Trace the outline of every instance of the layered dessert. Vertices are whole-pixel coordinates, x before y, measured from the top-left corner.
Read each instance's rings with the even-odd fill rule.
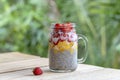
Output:
[[[49,48],[49,65],[50,69],[57,72],[58,71],[74,71],[76,69],[77,65],[77,36],[74,28],[74,24],[70,23],[66,23],[62,24],[56,23],[58,24],[54,24],[52,28],[53,29],[51,35],[50,33]]]

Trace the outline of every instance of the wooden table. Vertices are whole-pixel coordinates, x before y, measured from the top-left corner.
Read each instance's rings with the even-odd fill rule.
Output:
[[[8,53],[0,54],[0,80],[120,80],[120,70],[107,68],[100,67],[91,65],[83,64],[79,64],[77,70],[73,72],[67,73],[54,73],[49,71],[48,64],[48,59],[44,58],[41,58],[37,56],[33,56],[24,54],[22,53],[15,52],[11,53]],[[40,66],[44,72],[43,74],[38,76],[34,76],[32,73],[33,68],[37,66]]]

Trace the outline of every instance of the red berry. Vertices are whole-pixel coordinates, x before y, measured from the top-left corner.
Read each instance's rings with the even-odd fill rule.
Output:
[[[35,69],[34,67],[33,74],[36,75],[41,75],[43,72],[40,67],[36,67]]]
[[[57,23],[55,24],[55,28],[60,28],[61,26],[61,24]]]
[[[62,25],[58,23],[56,23],[54,28],[55,32],[58,32],[60,29]]]
[[[65,32],[69,32],[73,29],[69,28],[62,28],[62,30],[65,34]]]
[[[57,33],[53,33],[53,37],[59,38],[57,37],[61,36],[56,32]]]
[[[65,23],[63,25],[62,31],[65,32],[70,32],[73,28],[71,23],[69,22]]]

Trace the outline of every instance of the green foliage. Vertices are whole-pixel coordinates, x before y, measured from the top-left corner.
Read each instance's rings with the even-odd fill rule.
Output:
[[[28,1],[20,0],[16,1],[16,0],[9,1],[5,0],[1,0],[0,2],[2,10],[0,14],[0,50],[1,52],[12,51],[19,51],[27,53],[31,53],[42,56],[47,56],[48,35],[47,31],[48,32],[49,21],[47,17],[44,13],[48,12],[47,11],[47,6],[45,5],[40,5],[45,3],[41,0],[40,1],[36,0],[32,0]],[[45,8],[42,8],[43,7]]]
[[[8,0],[1,0],[0,3],[0,52],[15,51],[20,51],[25,53],[29,53],[41,56],[47,57],[48,42],[48,38],[50,23],[55,22],[63,22],[70,21],[76,23],[77,27],[76,28],[77,32],[84,35],[88,37],[89,42],[88,51],[89,54],[86,63],[103,66],[106,67],[110,67],[119,68],[120,64],[120,59],[119,61],[120,55],[120,4],[120,0]]]
[[[113,1],[107,0],[100,0],[102,1],[94,0],[74,0],[76,7],[79,7],[79,9],[78,13],[82,15],[79,17],[80,23],[83,27],[80,28],[83,30],[84,30],[84,27],[87,27],[84,32],[89,32],[87,33],[86,33],[89,39],[89,55],[88,64],[90,60],[92,64],[96,64],[101,66],[110,67],[115,67],[119,68],[120,63],[118,59],[120,57],[116,58],[116,56],[119,56],[119,48],[118,50],[120,43],[120,36],[119,38],[120,32],[120,11],[118,7],[120,7],[120,1],[118,0]],[[81,18],[82,16],[83,18],[83,19]]]

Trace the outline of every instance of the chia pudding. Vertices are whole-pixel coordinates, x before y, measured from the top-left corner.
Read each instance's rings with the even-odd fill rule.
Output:
[[[77,53],[75,50],[72,54],[68,51],[65,51],[60,53],[60,52],[56,54],[57,53],[53,53],[55,52],[51,49],[50,51],[51,55],[49,56],[50,60],[49,61],[50,65],[50,69],[55,70],[69,70],[74,71],[77,67]]]
[[[63,24],[56,24],[53,26],[53,30],[50,36],[51,36],[49,42],[49,66],[51,71],[60,72],[74,71],[77,67],[77,38],[78,38],[75,31],[74,26],[72,23],[65,23]]]

